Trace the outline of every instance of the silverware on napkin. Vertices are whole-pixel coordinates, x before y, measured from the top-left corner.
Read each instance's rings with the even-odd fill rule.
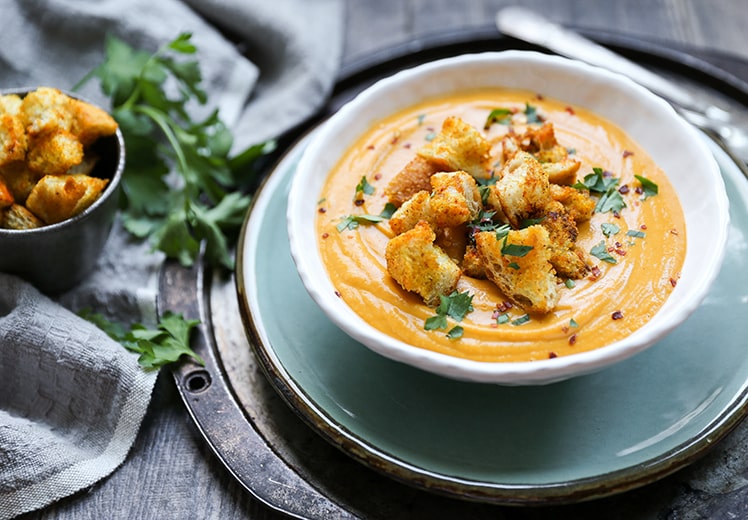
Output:
[[[516,5],[499,10],[496,16],[496,26],[502,33],[546,48],[564,56],[576,59],[614,71],[621,73],[659,95],[671,104],[681,116],[717,142],[731,157],[748,178],[748,112],[743,113],[733,110],[729,111],[710,103],[699,99],[689,91],[661,76],[592,41],[577,33],[564,28],[525,8]]]

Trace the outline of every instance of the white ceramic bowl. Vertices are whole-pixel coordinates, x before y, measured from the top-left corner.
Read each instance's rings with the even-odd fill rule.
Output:
[[[698,307],[718,273],[725,249],[729,219],[727,197],[718,166],[700,133],[679,117],[666,102],[623,76],[567,59],[522,50],[461,56],[432,62],[398,73],[371,86],[338,111],[313,135],[299,163],[288,199],[288,226],[291,251],[302,281],[311,296],[334,323],[355,339],[383,356],[455,379],[513,385],[550,383],[599,370],[629,357],[652,345],[680,324]],[[553,359],[525,362],[479,362],[449,356],[408,345],[377,330],[356,314],[337,296],[320,257],[315,229],[315,215],[323,182],[347,149],[378,120],[411,106],[427,98],[482,87],[500,87],[531,90],[574,105],[585,107],[616,124],[644,148],[667,175],[677,192],[684,210],[687,230],[687,253],[679,282],[659,312],[644,326],[626,338],[595,350]]]

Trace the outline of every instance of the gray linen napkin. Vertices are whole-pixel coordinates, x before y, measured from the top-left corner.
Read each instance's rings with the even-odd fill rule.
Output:
[[[95,272],[76,288],[52,300],[18,278],[0,273],[0,520],[42,507],[85,488],[108,475],[122,463],[134,440],[151,397],[156,374],[144,372],[137,364],[135,357],[75,313],[86,306],[117,321],[151,323],[156,320],[157,276],[163,257],[130,238],[117,221]],[[124,2],[117,0],[5,0],[0,18],[0,88],[45,85],[68,89],[103,59],[104,38],[108,32],[139,48],[154,50],[185,30],[193,33],[211,106],[219,108],[222,119],[234,130],[237,149],[263,141],[304,121],[321,105],[333,84],[342,51],[342,0],[135,0]],[[80,92],[86,97],[107,107],[95,82]]]

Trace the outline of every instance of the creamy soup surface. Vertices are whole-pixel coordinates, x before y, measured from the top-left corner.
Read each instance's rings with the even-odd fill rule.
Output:
[[[528,92],[489,89],[430,100],[378,122],[350,148],[330,174],[320,194],[316,228],[323,261],[339,296],[363,319],[376,328],[413,346],[463,358],[489,362],[510,362],[546,359],[595,349],[623,338],[645,324],[658,310],[676,286],[686,251],[685,219],[678,198],[666,176],[641,147],[616,126],[584,109]],[[387,242],[394,236],[386,219],[377,223],[360,222],[359,227],[339,229],[349,215],[380,215],[388,201],[383,191],[391,179],[440,128],[445,118],[455,115],[483,132],[489,141],[498,141],[511,126],[495,123],[484,129],[488,114],[497,107],[525,111],[528,105],[555,127],[556,138],[581,162],[578,180],[599,167],[620,179],[618,186],[626,205],[619,213],[595,213],[589,222],[579,224],[578,246],[587,253],[603,240],[616,264],[590,255],[591,275],[572,282],[559,279],[559,301],[552,313],[532,316],[517,306],[505,310],[502,306],[507,299],[491,281],[462,276],[456,290],[473,294],[473,310],[458,324],[464,331],[458,339],[450,339],[444,330],[426,330],[423,323],[436,313],[418,295],[405,291],[389,276],[384,255]],[[365,196],[363,204],[356,204],[354,194],[363,176],[375,191]],[[635,175],[646,177],[658,186],[657,195],[646,197]],[[608,237],[603,232],[604,223],[614,224],[620,231]],[[524,125],[514,125],[514,132],[523,133]]]

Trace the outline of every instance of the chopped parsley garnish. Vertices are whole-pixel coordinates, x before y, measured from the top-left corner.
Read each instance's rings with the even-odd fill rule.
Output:
[[[596,257],[601,260],[616,265],[617,261],[608,251],[605,241],[603,240],[592,248],[590,251],[591,255]]]
[[[522,325],[530,321],[530,317],[528,313],[512,321],[511,324],[517,326]]]
[[[544,215],[543,217],[535,218],[531,218],[525,219],[521,222],[521,226],[519,226],[523,229],[534,225],[541,224],[546,218]]]
[[[498,108],[492,110],[489,114],[484,125],[484,129],[488,129],[493,123],[498,123],[504,125],[508,125],[511,123],[512,113],[511,109],[503,108]]]
[[[513,244],[506,242],[507,238],[505,237],[501,250],[502,255],[519,257],[523,257],[527,255],[533,248],[533,246]]]
[[[430,330],[445,329],[449,326],[447,318],[451,318],[456,321],[461,321],[467,314],[473,310],[472,302],[473,296],[467,292],[461,293],[457,291],[453,291],[449,296],[440,295],[440,304],[436,310],[436,315],[427,319],[424,324],[424,330]],[[447,334],[448,339],[457,339],[463,336],[463,328],[459,326],[454,326]]]
[[[658,194],[658,185],[645,177],[639,175],[635,175],[635,177],[641,184],[643,191],[645,200],[648,197],[654,196]]]
[[[542,122],[541,118],[537,112],[537,108],[534,106],[526,102],[525,107],[524,113],[526,116],[528,124],[538,123]]]
[[[611,223],[601,223],[601,229],[604,236],[609,237],[616,234],[620,231],[620,227],[618,225]]]
[[[426,114],[419,114],[417,117],[417,121],[419,126],[423,124],[424,120],[425,120]]]
[[[387,218],[381,215],[362,214],[360,215],[350,215],[343,217],[342,221],[336,226],[337,232],[342,232],[347,229],[352,230],[356,229],[361,224],[368,224],[381,222]]]
[[[498,315],[496,319],[497,324],[504,324],[509,322],[510,321],[510,317],[507,313],[503,313],[503,314]]]
[[[610,212],[619,213],[626,205],[626,204],[621,195],[616,189],[613,188],[601,196],[595,208],[595,212],[601,213]]]
[[[519,264],[516,263],[516,262],[512,262],[508,264],[508,267],[517,270],[521,269],[520,268]]]
[[[572,317],[569,322],[569,327],[573,328],[577,328],[578,326],[578,324]]]
[[[431,141],[436,137],[436,133],[434,132],[430,132],[425,136],[425,140],[430,142]]]
[[[359,194],[372,195],[375,191],[375,187],[368,182],[366,176],[362,176],[361,180],[359,182],[356,186],[355,191],[355,195],[359,197]]]
[[[83,309],[78,315],[97,326],[126,349],[139,354],[138,362],[144,369],[158,369],[165,365],[178,361],[183,356],[191,357],[197,364],[204,365],[203,359],[190,348],[190,336],[192,329],[199,324],[199,320],[186,320],[182,314],[176,314],[168,311],[161,317],[155,329],[149,329],[138,323],[133,324],[128,330],[123,324],[110,321],[101,314],[92,312],[88,309]]]
[[[628,230],[626,234],[627,236],[639,238],[645,238],[646,235],[644,231],[636,230]]]
[[[385,204],[385,205],[382,212],[381,211],[380,216],[386,219],[392,218],[391,217],[397,209],[397,207],[393,204],[389,202]]]
[[[621,195],[616,189],[620,179],[615,177],[606,175],[602,168],[596,167],[593,172],[585,176],[583,180],[572,186],[577,189],[585,189],[601,195],[595,208],[595,211],[600,213],[611,212],[620,212],[626,205]]]
[[[571,289],[575,287],[576,286],[576,282],[572,279],[565,279],[564,284],[568,289]]]

